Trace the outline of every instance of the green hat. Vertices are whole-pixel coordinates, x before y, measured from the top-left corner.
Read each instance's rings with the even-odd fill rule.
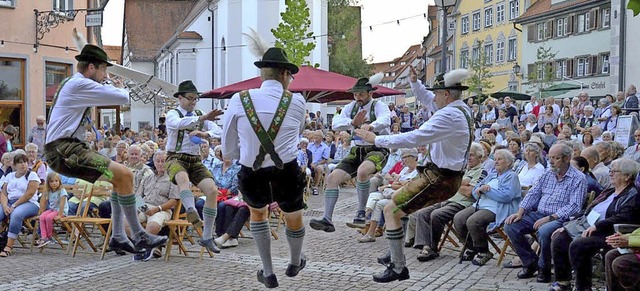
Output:
[[[466,69],[458,69],[445,73],[441,73],[437,75],[432,86],[431,90],[458,90],[463,91],[468,89],[470,87],[461,85],[463,84],[460,82],[468,77],[469,73]]]
[[[296,74],[299,70],[297,66],[289,61],[286,52],[282,48],[274,47],[270,47],[264,54],[261,60],[254,62],[254,65],[259,68],[281,68],[288,69],[292,74]]]
[[[108,67],[113,65],[108,61],[108,57],[105,51],[99,47],[91,44],[86,44],[83,48],[80,54],[75,56],[75,60],[82,61],[91,62],[98,61],[107,64]]]
[[[177,98],[179,94],[180,95],[183,95],[187,93],[194,93],[198,95],[202,94],[197,89],[191,80],[188,80],[181,82],[178,87],[178,91],[172,95]]]
[[[358,79],[356,83],[352,88],[347,91],[350,92],[361,92],[368,91],[366,92],[378,90],[377,89],[377,87],[371,86],[369,78],[365,77],[362,78]]]

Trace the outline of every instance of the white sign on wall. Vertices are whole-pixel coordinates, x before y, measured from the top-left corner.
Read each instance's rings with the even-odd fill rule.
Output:
[[[634,131],[639,128],[639,123],[637,117],[634,115],[625,115],[623,116],[619,116],[617,122],[615,135],[614,140],[619,143],[622,144],[625,148],[635,143],[633,135]]]
[[[92,14],[87,14],[85,20],[85,26],[88,27],[102,26],[103,20],[103,15],[101,10],[100,12]]]

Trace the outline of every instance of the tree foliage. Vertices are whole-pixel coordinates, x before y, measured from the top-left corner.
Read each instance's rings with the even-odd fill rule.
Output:
[[[362,59],[361,47],[355,45],[354,40],[360,38],[361,32],[361,24],[358,17],[359,8],[351,7],[358,4],[356,0],[328,0],[328,42],[330,47],[329,56],[329,69],[330,71],[357,78],[371,75],[373,68],[369,63],[372,59]]]
[[[640,0],[629,0],[628,4],[627,5],[627,9],[631,9],[633,11],[633,15],[636,16],[640,13]]]
[[[276,29],[270,29],[276,40],[276,47],[280,47],[285,50],[290,61],[299,66],[305,64],[310,66],[310,62],[306,59],[311,53],[316,46],[313,40],[313,32],[309,30],[311,24],[310,15],[310,11],[305,0],[285,0],[286,8],[284,12],[280,13],[282,20]]]
[[[483,41],[477,41],[472,51],[472,54],[470,60],[468,60],[469,68],[471,71],[471,77],[467,80],[467,84],[469,87],[469,92],[476,95],[480,100],[484,99],[484,92],[486,92],[493,88],[494,86],[491,80],[492,75],[489,69],[489,65],[487,63],[490,61],[484,51]],[[477,54],[473,52],[477,47]]]
[[[552,47],[546,48],[543,45],[537,48],[536,61],[528,72],[527,78],[529,82],[530,88],[535,89],[531,92],[526,92],[528,93],[539,92],[553,85],[556,78],[556,69],[554,65],[554,59],[558,52],[552,52]]]

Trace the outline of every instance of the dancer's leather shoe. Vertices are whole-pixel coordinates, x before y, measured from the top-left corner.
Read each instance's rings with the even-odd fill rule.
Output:
[[[279,285],[275,274],[271,274],[271,275],[265,277],[264,274],[263,270],[259,270],[257,273],[257,280],[261,283],[262,283],[268,288],[275,288]]]
[[[306,266],[306,257],[303,255],[302,255],[299,266],[295,266],[291,264],[289,264],[285,272],[285,275],[289,277],[293,277],[297,276],[300,271]]]
[[[110,238],[109,245],[110,249],[117,253],[122,252],[126,252],[134,254],[140,254],[146,252],[146,248],[138,248],[128,239],[125,240],[127,241],[121,242],[119,241],[114,238]]]
[[[391,282],[396,280],[400,281],[405,280],[410,278],[409,272],[407,268],[403,267],[402,271],[399,273],[397,273],[393,270],[394,266],[393,264],[390,264],[383,272],[373,275],[373,279],[375,282],[382,283],[386,283]]]

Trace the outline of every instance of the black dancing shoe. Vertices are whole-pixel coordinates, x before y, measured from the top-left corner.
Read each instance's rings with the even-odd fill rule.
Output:
[[[127,238],[126,241],[122,242],[119,241],[114,238],[111,238],[109,242],[109,248],[115,252],[119,254],[121,253],[119,252],[126,252],[134,254],[142,254],[146,252],[146,248],[140,248],[136,246],[130,241]]]
[[[291,264],[289,264],[285,272],[285,275],[289,277],[293,277],[297,276],[300,271],[306,266],[306,258],[303,254],[301,257],[300,264],[299,266],[295,266]]]
[[[311,219],[309,224],[313,230],[321,230],[327,232],[334,232],[335,228],[333,224],[323,217],[322,219]]]
[[[540,269],[539,268],[538,273],[536,280],[539,283],[551,283],[552,279],[552,277],[551,270],[546,270]]]
[[[383,272],[373,275],[373,279],[375,282],[382,283],[386,283],[391,282],[396,280],[400,281],[405,280],[410,278],[409,272],[407,267],[403,267],[402,271],[399,273],[397,273],[393,270],[394,266],[393,264],[390,264]]]
[[[271,274],[271,275],[265,277],[264,274],[263,270],[259,270],[257,273],[257,280],[261,283],[262,283],[268,288],[275,288],[279,286],[276,275],[275,274]]]
[[[151,250],[157,247],[161,246],[166,245],[167,240],[167,236],[160,236],[154,235],[144,232],[137,236],[139,238],[134,239],[133,243],[137,249],[142,249]]]
[[[205,248],[214,253],[220,253],[220,250],[216,245],[213,238],[209,238],[211,239],[200,239],[198,242],[199,245]]]

